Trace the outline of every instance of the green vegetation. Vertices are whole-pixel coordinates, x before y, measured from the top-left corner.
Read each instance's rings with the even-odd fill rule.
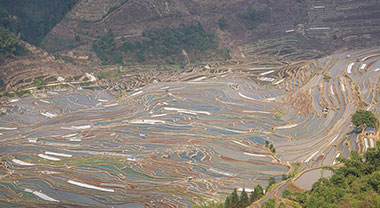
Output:
[[[255,8],[249,7],[247,13],[244,13],[240,14],[240,18],[245,21],[244,22],[244,23],[247,29],[251,30],[255,29],[258,25],[268,20],[270,16],[270,12],[269,8],[266,8],[262,10],[257,11]]]
[[[104,65],[109,64],[118,63],[122,63],[122,55],[120,50],[118,50],[112,30],[109,30],[106,34],[99,39],[94,42],[92,46],[92,48],[99,58]]]
[[[274,177],[270,177],[269,180],[268,184],[266,188],[267,193],[268,192],[272,189],[270,188],[274,188],[273,187],[276,183],[276,181]]]
[[[38,78],[40,79],[35,79],[34,81],[34,85],[35,85],[37,89],[39,89],[43,86],[45,85],[45,80],[42,78]]]
[[[275,208],[276,201],[273,199],[269,199],[269,200],[263,203],[261,207],[264,208]]]
[[[7,97],[11,98],[16,96],[20,97],[25,95],[29,95],[32,93],[28,90],[18,90],[12,93],[10,92],[5,92],[2,94],[0,94],[0,97]]]
[[[218,19],[218,25],[221,30],[224,30],[226,28],[227,24],[227,20],[224,15],[222,17]]]
[[[110,31],[98,40],[94,42],[93,49],[101,60],[103,64],[108,64],[123,63],[123,53],[126,62],[142,62],[146,61],[150,62],[154,61],[163,60],[168,64],[183,63],[185,62],[183,53],[195,56],[208,50],[217,48],[217,42],[213,34],[207,33],[200,23],[196,25],[176,28],[167,28],[144,32],[143,36],[146,40],[131,42],[126,42],[122,43],[121,47],[117,47],[113,33]],[[225,48],[221,55],[224,57],[229,57],[230,50]]]
[[[205,199],[201,198],[199,203],[195,205],[194,204],[194,208],[224,208],[224,204],[220,202],[210,201],[206,201]]]
[[[373,128],[376,126],[377,120],[376,116],[370,111],[362,110],[358,110],[352,115],[351,120],[351,121],[357,128],[360,127],[364,128],[365,127]]]
[[[329,75],[325,74],[323,74],[323,77],[324,81],[329,82],[331,78]]]
[[[277,119],[281,119],[283,115],[287,114],[283,111],[279,111],[281,112],[276,112],[274,115],[275,118]]]
[[[89,81],[84,81],[86,82],[82,82],[78,85],[83,86],[89,86],[93,84],[93,82]]]
[[[300,169],[301,165],[300,163],[296,163],[291,165],[295,167],[294,168],[292,172],[287,175],[283,174],[282,176],[282,180],[286,180],[290,178],[293,178],[299,171],[299,167]]]
[[[27,52],[26,51],[20,44],[19,40],[17,40],[9,30],[4,27],[1,27],[0,25],[0,63],[2,63],[6,58],[11,57],[22,55],[23,55]]]
[[[3,27],[8,27],[9,25],[9,15],[7,11],[2,7],[0,5],[0,26]]]
[[[247,193],[244,188],[239,197],[236,189],[229,195],[226,198],[225,202],[223,203],[209,202],[205,202],[202,198],[200,204],[195,206],[195,207],[200,208],[243,208],[247,207],[254,202],[258,201],[260,199],[264,196],[264,191],[263,187],[259,184],[254,188],[254,190],[248,197],[248,193]],[[270,177],[268,183],[266,191],[270,190],[274,185],[275,185],[276,181],[273,177]]]
[[[243,190],[239,197],[237,193],[237,189],[234,189],[233,193],[228,196],[227,197],[224,204],[224,208],[244,208],[248,206],[253,202],[257,200],[263,196],[264,195],[263,192],[259,194],[257,191],[257,194],[261,196],[259,197],[255,195],[253,191],[250,198],[249,198],[247,193],[243,188]],[[259,186],[261,187],[262,186],[258,185]],[[262,187],[261,189],[262,192]],[[256,188],[255,189],[256,191]],[[254,197],[256,198],[253,198]]]
[[[38,46],[40,42],[53,27],[62,20],[66,14],[75,4],[78,0],[53,0],[55,1],[47,0],[2,0],[0,3],[0,24],[6,22],[5,26],[11,31],[16,34],[20,34],[22,39],[30,43]],[[7,14],[8,13],[14,17],[6,20]]]
[[[217,51],[219,57],[224,58],[222,59],[227,60],[231,59],[231,50],[228,48],[222,48],[224,49],[219,49],[218,52]]]
[[[269,149],[272,153],[275,153],[276,152],[276,148],[275,150],[274,145],[267,140],[265,142],[265,147]]]
[[[278,55],[282,56],[287,55],[293,53],[297,52],[296,51],[295,49],[291,48],[285,48],[280,50]]]
[[[0,80],[0,91],[4,90],[5,85],[3,80],[1,78]]]
[[[19,97],[26,95],[30,95],[32,93],[28,90],[18,90],[13,93]]]
[[[15,96],[14,93],[6,92],[5,91],[2,95],[2,97],[7,97],[11,98]]]
[[[250,203],[252,203],[258,200],[264,196],[264,190],[260,184],[256,186],[253,192],[251,192],[250,199]]]
[[[182,50],[186,50],[190,54],[194,54],[198,52],[204,52],[210,49],[217,49],[217,43],[213,34],[208,33],[204,30],[203,26],[199,23],[199,24],[191,26],[176,28],[166,28],[158,30],[150,31],[143,34],[148,40],[138,41],[133,43],[129,42],[125,42],[122,47],[123,51],[127,54],[135,54],[138,61],[142,61],[146,58],[166,58],[168,63],[173,62],[180,61],[178,55],[182,56]]]
[[[25,54],[26,50],[21,46],[19,41],[8,29],[10,25],[9,15],[7,11],[2,7],[0,2],[0,64],[7,58]],[[0,88],[3,84],[1,81],[0,86]]]
[[[301,206],[307,208],[318,208],[316,207],[326,208],[343,207],[341,208],[352,207],[380,207],[380,141],[377,141],[375,148],[369,148],[367,152],[360,156],[356,151],[351,151],[351,159],[337,158],[340,162],[345,163],[343,167],[336,169],[329,168],[335,173],[329,178],[322,178],[312,185],[312,189],[303,193],[293,192],[286,190],[283,193],[283,197],[287,198],[297,203]]]

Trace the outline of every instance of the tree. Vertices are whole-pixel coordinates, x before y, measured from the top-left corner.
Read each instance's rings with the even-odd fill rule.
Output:
[[[263,195],[264,197],[264,191],[261,185],[259,183],[255,188],[253,192],[251,193],[250,197],[250,201],[251,203],[256,201],[262,197]]]
[[[15,38],[11,32],[7,29],[3,27],[0,26],[0,63],[1,63],[8,57],[13,57],[19,55],[23,55],[26,53],[25,49],[21,46],[19,40]]]
[[[227,196],[225,201],[224,206],[225,208],[229,208],[232,207],[232,203],[231,196]]]
[[[237,208],[239,204],[239,197],[237,193],[237,190],[236,187],[231,195],[231,208]]]
[[[7,11],[2,7],[0,5],[0,26],[7,27],[9,23],[9,15]]]
[[[218,24],[220,29],[223,30],[224,30],[227,25],[227,21],[224,15],[222,17],[218,19]]]
[[[270,177],[268,183],[268,185],[266,189],[267,191],[272,185],[276,184],[276,181],[274,177]]]
[[[269,199],[268,201],[264,202],[262,206],[260,207],[265,208],[275,208],[276,201],[274,200],[276,199]]]
[[[188,52],[189,56],[193,55],[198,56],[200,52],[204,52],[207,50],[216,49],[218,45],[214,34],[207,32],[200,23],[199,24],[174,28],[163,28],[144,32],[144,40],[132,42],[124,42],[120,48],[121,51],[126,55],[127,59],[140,62],[151,61],[165,61],[170,64],[183,63],[183,58],[182,51]],[[222,56],[229,58],[230,56],[230,52],[228,49],[223,51]],[[161,60],[154,60],[159,59]]]
[[[279,208],[286,208],[286,204],[282,202],[281,202],[278,207]]]
[[[352,115],[351,120],[354,125],[358,128],[360,126],[365,125],[366,127],[373,128],[376,126],[377,120],[376,116],[370,111],[362,110],[358,110]]]
[[[245,24],[247,29],[251,30],[256,28],[259,24],[266,21],[270,16],[270,12],[269,8],[265,8],[264,10],[258,11],[254,8],[250,6],[247,13],[242,13],[240,14],[240,18],[245,20]]]
[[[240,206],[238,206],[243,208],[247,207],[250,203],[247,192],[246,192],[244,188],[243,190],[240,197]]]
[[[54,1],[48,0],[32,0],[34,1],[26,0],[0,0],[0,7],[4,8],[10,16],[14,16],[18,19],[9,18],[11,19],[6,27],[12,32],[16,34],[21,34],[21,39],[33,44],[34,45],[39,45],[42,40],[53,27],[60,22],[64,18],[66,14],[78,1],[76,0],[58,0]]]
[[[269,149],[272,150],[274,147],[272,143],[269,145]]]
[[[333,175],[329,178],[320,178],[317,182],[312,185],[312,189],[303,193],[293,192],[286,190],[283,193],[283,197],[296,202],[302,207],[308,208],[333,207],[380,207],[380,141],[376,141],[376,148],[370,148],[362,156],[355,151],[352,151],[349,159],[341,158],[337,158],[345,165],[337,169],[330,169],[333,171]]]
[[[100,39],[95,41],[92,46],[93,51],[95,52],[103,64],[107,64],[122,63],[122,55],[120,50],[118,50],[115,39],[114,35],[111,29],[109,29],[107,33],[100,38]]]

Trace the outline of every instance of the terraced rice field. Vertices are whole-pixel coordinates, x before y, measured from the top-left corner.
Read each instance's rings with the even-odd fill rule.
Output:
[[[202,197],[208,199],[219,199],[234,188],[252,189],[257,184],[266,185],[268,178],[273,176],[279,181],[282,175],[288,172],[290,163],[301,162],[301,172],[336,163],[335,158],[340,155],[347,158],[349,150],[357,148],[356,136],[347,134],[352,131],[350,116],[360,106],[378,113],[378,81],[380,73],[380,48],[330,56],[298,67],[243,69],[239,66],[230,70],[222,70],[217,74],[205,74],[205,78],[196,77],[186,81],[167,83],[154,83],[130,93],[125,98],[115,99],[102,90],[79,90],[49,91],[30,97],[11,101],[3,106],[8,112],[0,117],[0,151],[2,155],[0,177],[0,206],[39,206],[49,204],[85,206],[143,207],[190,207]],[[264,146],[266,140],[272,142],[277,151],[274,155]],[[307,174],[303,174],[294,182],[301,186]],[[328,106],[328,113],[322,112]],[[356,57],[360,58],[360,62],[355,62]]]

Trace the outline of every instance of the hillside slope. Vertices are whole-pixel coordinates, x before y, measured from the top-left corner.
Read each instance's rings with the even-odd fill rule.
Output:
[[[89,0],[79,2],[61,23],[57,25],[45,38],[42,42],[42,47],[48,51],[65,54],[71,50],[75,53],[91,57],[94,53],[91,49],[91,44],[105,34],[110,28],[115,35],[116,40],[119,45],[127,41],[145,40],[145,32],[167,27],[174,28],[192,25],[201,23],[206,31],[216,35],[220,48],[226,47],[237,50],[239,46],[247,46],[238,49],[244,53],[233,53],[234,58],[243,58],[258,51],[266,50],[268,55],[288,56],[292,54],[296,56],[307,50],[311,51],[330,52],[344,47],[353,48],[360,46],[379,45],[380,23],[380,6],[376,0],[358,1],[360,0],[346,1],[341,0],[335,1],[325,0],[321,1],[311,0],[298,1],[294,0],[269,1],[259,0],[244,0],[234,1],[222,0],[217,2],[209,0],[202,1],[194,0],[111,0],[105,1]],[[260,12],[268,10],[269,14],[267,18],[260,18]],[[220,21],[223,17],[225,22],[222,27]],[[313,58],[319,54],[315,54],[305,58]],[[258,41],[265,43],[257,45]],[[79,40],[80,44],[73,44]],[[269,44],[264,40],[271,40]]]
[[[60,59],[56,59],[55,57],[43,50],[22,41],[21,45],[29,51],[23,56],[19,56],[11,58],[6,59],[5,62],[0,65],[0,80],[2,84],[0,90],[13,91],[11,90],[23,89],[26,87],[34,86],[34,81],[38,79],[52,78],[63,77],[72,77],[76,76],[83,75],[83,73],[81,69],[69,63],[67,63]]]

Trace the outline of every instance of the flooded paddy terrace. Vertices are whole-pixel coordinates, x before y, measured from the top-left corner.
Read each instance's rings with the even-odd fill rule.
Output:
[[[50,91],[4,104],[8,112],[0,117],[0,151],[2,155],[0,177],[0,206],[40,205],[46,203],[68,205],[130,207],[166,206],[171,207],[190,207],[201,197],[208,199],[218,199],[235,188],[252,188],[257,184],[266,185],[268,178],[273,176],[279,181],[282,175],[288,172],[290,163],[303,162],[302,170],[335,164],[335,158],[338,154],[347,157],[348,149],[353,149],[354,137],[345,135],[351,131],[350,116],[356,109],[358,99],[356,90],[363,94],[362,102],[368,102],[368,107],[378,112],[376,84],[379,75],[374,68],[379,66],[377,57],[361,60],[369,66],[361,71],[356,61],[348,73],[346,66],[354,62],[346,57],[345,53],[321,59],[301,67],[277,69],[233,69],[211,76],[207,75],[173,83],[155,83],[129,93],[125,98],[115,99],[102,90],[80,90]],[[264,145],[267,139],[276,147],[276,154],[272,154]],[[356,56],[365,57],[380,51],[374,50],[357,52]],[[333,74],[329,80],[323,79],[323,74]],[[329,108],[327,115],[322,112],[325,107]],[[358,88],[353,87],[357,81]]]

